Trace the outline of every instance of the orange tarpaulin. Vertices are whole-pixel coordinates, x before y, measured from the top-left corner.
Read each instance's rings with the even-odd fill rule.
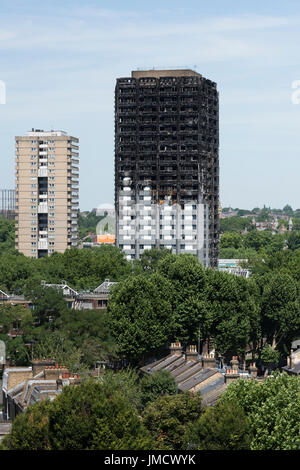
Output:
[[[108,235],[95,235],[94,239],[94,243],[115,243],[115,235],[111,235],[107,234]]]

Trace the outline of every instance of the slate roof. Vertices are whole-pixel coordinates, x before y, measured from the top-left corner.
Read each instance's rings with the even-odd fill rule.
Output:
[[[178,387],[181,391],[184,391],[189,390],[200,384],[204,382],[209,378],[218,373],[217,370],[211,369],[202,369],[198,373],[182,383],[179,384]],[[224,379],[223,377],[223,381],[224,383]]]
[[[185,381],[196,374],[203,370],[203,367],[201,362],[194,362],[190,361],[186,363],[185,370],[181,372],[180,373],[180,370],[178,375],[174,377],[176,382],[179,383]]]
[[[294,350],[298,350],[296,349],[300,348],[300,338],[299,340],[295,340],[292,344],[291,348]]]
[[[95,287],[94,293],[97,293],[108,294],[110,289],[113,285],[117,284],[116,282],[112,282],[108,280],[110,279],[105,279],[105,281],[96,288]]]
[[[182,352],[180,353],[170,354],[163,358],[146,365],[141,368],[144,373],[151,374],[161,370],[167,370],[173,376],[178,387],[178,390],[182,392],[189,391],[194,391],[195,387],[199,388],[203,397],[203,403],[207,404],[214,403],[221,394],[226,389],[224,374],[216,368],[203,368],[202,357],[197,355],[193,358],[187,357]],[[212,380],[214,376],[216,380]]]
[[[218,400],[227,387],[227,384],[223,383],[208,391],[202,397],[202,404],[205,406],[211,406],[215,404]]]
[[[282,369],[288,373],[299,375],[300,373],[300,363],[296,363],[298,364],[295,364],[294,368],[291,369],[287,366],[282,367]]]
[[[168,355],[166,357],[149,364],[141,368],[142,371],[150,374],[162,369],[165,369],[166,367],[175,363],[175,361],[179,360],[183,357],[182,356],[174,355]]]

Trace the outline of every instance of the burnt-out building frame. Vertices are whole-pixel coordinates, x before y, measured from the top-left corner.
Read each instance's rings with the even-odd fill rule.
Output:
[[[128,259],[138,258],[145,248],[166,246],[176,253],[189,252],[195,254],[204,265],[216,267],[218,260],[219,228],[219,103],[217,87],[215,83],[203,77],[195,71],[185,70],[165,70],[133,71],[131,78],[117,78],[115,92],[115,187],[116,233],[117,243],[127,254]],[[168,225],[163,225],[164,211],[169,208]],[[148,212],[149,219],[148,225],[141,225]],[[122,221],[122,215],[126,214],[127,222]]]

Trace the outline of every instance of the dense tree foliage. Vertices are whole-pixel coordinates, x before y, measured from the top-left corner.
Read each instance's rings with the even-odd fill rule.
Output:
[[[44,280],[48,283],[59,283],[63,280],[66,280],[70,286],[76,289],[94,289],[107,278],[113,281],[117,281],[126,277],[132,272],[132,266],[126,259],[124,253],[118,248],[114,246],[104,245],[94,249],[79,249],[75,248],[67,250],[63,253],[53,253],[51,256],[38,259],[30,258],[18,253],[6,253],[2,255],[0,263],[0,288],[8,293],[17,292],[21,292],[27,284],[31,284],[38,281]]]
[[[30,406],[25,413],[17,416],[13,423],[11,434],[4,440],[2,447],[6,449],[39,450],[132,450],[148,449],[152,447],[152,438],[140,419],[136,410],[125,395],[118,389],[104,386],[101,382],[89,380],[77,386],[64,387],[62,392],[53,401]]]
[[[242,407],[248,419],[249,425],[249,430],[252,436],[250,445],[250,449],[255,450],[300,450],[300,377],[296,376],[290,376],[285,373],[276,373],[269,377],[262,383],[253,380],[239,380],[231,384],[221,398],[222,403],[232,403],[233,407],[238,406]]]
[[[112,333],[116,340],[121,354],[133,363],[140,362],[146,353],[150,354],[168,342],[172,331],[174,331],[175,318],[172,309],[172,304],[173,290],[172,283],[158,273],[147,276],[139,275],[130,277],[116,286],[111,294],[109,306],[110,316],[110,325]]]
[[[258,254],[262,256],[271,255],[274,253],[281,252],[284,248],[286,243],[286,239],[288,240],[297,232],[292,232],[288,235],[280,234],[281,233],[275,234],[267,230],[262,231],[252,230],[249,232],[243,234],[229,231],[222,234],[220,241],[220,258],[223,259],[229,258],[242,259],[248,259]]]
[[[165,395],[158,398],[147,406],[142,415],[144,424],[150,432],[155,441],[155,448],[163,450],[179,450],[185,448],[185,432],[189,425],[197,419],[203,411],[202,404],[201,395],[196,393],[195,397],[188,392],[175,395]]]
[[[225,402],[218,402],[214,407],[208,408],[205,411],[198,419],[190,425],[186,432],[185,441],[185,447],[194,449],[195,447],[199,450],[245,450],[249,449],[250,441],[250,437],[249,424],[245,413],[242,407],[234,403],[223,401]]]
[[[4,253],[13,252],[14,252],[15,248],[15,221],[6,219],[2,217],[0,217],[0,255],[1,257]]]
[[[178,389],[175,380],[169,372],[165,370],[162,370],[150,375],[145,375],[140,382],[141,396],[142,406],[144,407],[150,402],[152,402],[160,396],[165,395],[172,395],[178,393]]]
[[[90,212],[84,213],[79,213],[78,222],[79,232],[79,236],[81,239],[85,237],[90,233],[96,233],[96,229],[97,225],[104,217],[105,216],[98,216],[96,215],[96,211],[95,210]]]
[[[229,231],[230,232],[235,232],[239,233],[246,229],[251,229],[252,225],[252,220],[251,216],[246,218],[237,216],[235,216],[228,218],[224,218],[220,220],[220,229],[221,233]]]

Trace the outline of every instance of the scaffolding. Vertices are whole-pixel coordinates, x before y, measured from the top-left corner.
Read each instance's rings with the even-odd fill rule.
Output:
[[[16,203],[15,190],[7,189],[0,189],[0,215],[5,218],[10,219],[15,219],[16,209]]]

